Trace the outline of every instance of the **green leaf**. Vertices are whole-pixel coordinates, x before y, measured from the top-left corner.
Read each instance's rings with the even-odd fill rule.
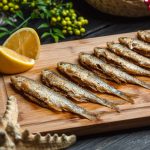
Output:
[[[39,29],[48,28],[50,26],[46,23],[41,24],[38,28]]]
[[[42,12],[47,12],[47,10],[45,6],[38,6],[38,9],[44,11]]]
[[[27,27],[28,26],[28,22],[25,22],[23,26],[21,27]]]
[[[0,27],[0,31],[10,32],[9,31],[8,29],[4,27]]]
[[[31,17],[32,19],[39,18],[39,16],[38,12],[34,11],[31,13]]]
[[[16,27],[15,23],[9,19],[4,19],[4,23],[11,26]]]
[[[17,11],[16,14],[16,16],[22,19],[23,20],[25,20],[23,14],[23,12],[21,11]]]
[[[43,13],[40,14],[41,19],[44,19],[45,18],[45,14]]]
[[[58,42],[59,41],[59,37],[55,35],[52,36],[55,42]]]
[[[53,30],[54,34],[58,36],[59,37],[63,38],[64,39],[65,38],[61,30],[57,28],[54,28]]]
[[[42,39],[48,36],[50,36],[50,33],[48,32],[44,32],[41,36]]]
[[[59,41],[59,36],[56,35],[50,31],[50,34],[56,43],[57,42]]]
[[[46,6],[46,5],[45,1],[37,0],[37,5],[41,5]]]
[[[1,32],[3,33],[0,33],[0,38],[4,37],[5,36],[9,34],[5,32]]]

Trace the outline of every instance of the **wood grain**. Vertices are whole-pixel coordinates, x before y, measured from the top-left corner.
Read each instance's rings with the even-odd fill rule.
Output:
[[[3,114],[5,110],[5,106],[7,98],[6,89],[5,90],[4,78],[3,80],[2,75],[0,75],[0,114]]]
[[[139,96],[134,98],[135,104],[133,105],[126,103],[119,106],[121,113],[114,112],[108,108],[96,104],[88,103],[78,104],[89,110],[96,111],[107,111],[102,116],[100,121],[90,121],[86,119],[80,118],[76,115],[70,113],[64,112],[62,113],[54,112],[50,110],[39,107],[39,106],[28,101],[28,99],[22,96],[10,86],[10,76],[4,76],[4,82],[5,86],[3,89],[4,92],[0,92],[1,96],[5,93],[5,87],[6,87],[7,96],[11,95],[15,95],[18,99],[19,111],[20,111],[19,116],[19,121],[22,127],[28,129],[32,132],[46,132],[51,131],[49,132],[68,133],[74,133],[78,135],[83,135],[96,133],[101,132],[106,132],[110,131],[143,126],[150,125],[150,91],[141,87],[134,85],[129,84],[123,85],[113,85],[117,88],[122,91],[135,94]],[[92,52],[95,46],[105,46],[105,43],[109,41],[116,41],[118,37],[123,36],[129,36],[134,37],[136,33],[128,33],[125,34],[109,36],[72,41],[68,42],[64,42],[57,44],[49,44],[41,46],[41,55],[34,68],[29,71],[22,74],[23,75],[33,79],[40,80],[40,74],[41,70],[47,68],[55,70],[58,61],[63,61],[77,63],[78,55],[81,52]],[[113,99],[117,101],[119,98],[113,96],[107,95],[97,94],[100,96]],[[140,77],[140,79],[150,83],[150,79],[145,77]],[[0,110],[4,109],[4,105],[0,105]]]

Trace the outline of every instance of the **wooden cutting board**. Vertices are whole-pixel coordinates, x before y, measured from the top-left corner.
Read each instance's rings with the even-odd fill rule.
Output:
[[[104,132],[144,126],[150,125],[150,90],[145,89],[139,86],[128,84],[119,85],[113,84],[116,88],[122,91],[135,94],[138,96],[134,98],[135,104],[131,104],[127,103],[120,105],[121,113],[117,113],[110,109],[96,104],[88,103],[83,103],[79,105],[89,110],[96,111],[106,111],[101,117],[101,121],[90,121],[86,119],[78,117],[79,116],[69,113],[65,112],[61,113],[46,109],[39,106],[29,101],[12,88],[10,84],[10,76],[4,76],[0,75],[0,114],[2,115],[5,109],[5,105],[7,97],[11,95],[15,95],[18,99],[19,111],[19,121],[23,129],[29,129],[32,133],[39,132],[48,132],[55,133],[53,132],[62,133],[74,133],[78,135],[83,135]],[[128,33],[126,34],[114,35],[73,41],[59,43],[53,44],[42,45],[40,57],[35,66],[32,70],[21,74],[30,78],[40,80],[40,71],[46,68],[55,70],[57,62],[63,61],[77,63],[78,55],[81,52],[92,52],[94,47],[99,46],[105,46],[106,42],[111,41],[117,41],[117,38],[123,36],[135,37],[136,33]],[[98,94],[98,95],[109,99],[114,99],[116,102],[120,99],[114,96]],[[150,79],[145,77],[140,77],[140,79],[150,83]]]

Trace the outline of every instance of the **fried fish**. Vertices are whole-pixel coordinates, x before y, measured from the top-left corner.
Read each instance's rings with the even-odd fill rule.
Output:
[[[132,103],[133,103],[132,96],[124,93],[120,91],[109,85],[102,80],[96,75],[89,71],[75,64],[68,63],[62,62],[61,62],[57,64],[57,66],[58,70],[69,77],[74,81],[78,83],[82,86],[84,86],[83,85],[92,89],[95,91],[97,91],[103,93],[110,93],[118,96],[119,97],[123,98],[123,99]]]
[[[147,58],[135,52],[123,45],[117,43],[109,42],[108,41],[107,46],[110,50],[118,55],[125,57],[133,61],[139,65],[146,68],[150,68],[150,59]]]
[[[136,52],[141,54],[142,55],[147,56],[145,57],[150,57],[150,44],[143,41],[140,41],[140,40],[128,37],[120,37],[119,40],[120,43],[127,46],[129,48],[136,51]]]
[[[135,64],[131,63],[132,62],[125,60],[127,59],[122,58],[119,56],[111,52],[105,48],[101,48],[97,47],[94,50],[94,55],[99,58],[103,58],[102,57],[106,59],[108,62],[112,63],[112,62],[120,67],[126,72],[133,75],[148,76],[150,76],[150,71],[143,68]]]
[[[150,31],[138,31],[137,34],[138,38],[146,42],[150,43]]]
[[[74,83],[70,81],[65,78],[63,78],[54,72],[53,72],[49,70],[44,70],[46,71],[42,71],[42,80],[46,86],[47,85],[48,87],[55,88],[59,91],[63,93],[67,96],[77,101],[82,102],[88,102],[97,103],[113,109],[117,111],[119,111],[119,108],[112,103],[105,99],[100,98],[89,91],[86,90]]]
[[[13,76],[12,78],[11,76],[11,81],[14,87],[16,87],[16,89],[20,91],[30,98],[31,96],[31,100],[32,100],[37,103],[40,104],[40,103],[44,104],[47,108],[51,109],[52,108],[57,111],[67,111],[72,112],[79,115],[89,119],[90,120],[95,120],[97,119],[97,115],[91,112],[90,112],[83,108],[77,105],[71,101],[61,95],[38,82],[23,76]]]
[[[82,65],[85,66],[98,70],[102,71],[106,74],[107,74],[113,78],[114,80],[115,81],[119,83],[123,82],[126,83],[130,83],[139,85],[148,89],[150,89],[150,85],[149,85],[146,83],[134,77],[119,69],[118,69],[107,63],[106,63],[100,59],[95,57],[95,56],[88,54],[84,53],[80,53],[80,57],[79,59]]]

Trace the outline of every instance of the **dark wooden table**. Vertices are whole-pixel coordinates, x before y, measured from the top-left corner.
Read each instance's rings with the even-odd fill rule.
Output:
[[[72,40],[82,38],[88,38],[92,37],[108,35],[122,33],[131,32],[144,29],[150,29],[150,18],[146,17],[142,18],[134,18],[116,17],[109,15],[104,14],[97,11],[87,4],[82,0],[74,0],[75,6],[79,13],[85,17],[89,20],[89,25],[87,26],[87,30],[86,34],[82,37],[69,37],[61,41],[65,41]],[[136,129],[132,129],[125,131],[121,131],[113,133],[100,134],[89,136],[83,137],[79,137],[76,144],[68,149],[69,150],[150,150],[150,131],[149,127],[145,127],[145,128]],[[49,39],[47,39],[42,42],[42,44],[49,43],[50,43]],[[0,43],[4,42],[1,38]]]
[[[76,144],[70,148],[68,149],[71,150],[150,150],[150,131],[149,126],[145,128],[136,129],[132,129],[125,131],[120,131],[116,133],[109,133],[101,135],[101,134],[83,137],[79,137]],[[88,18],[89,22],[89,24],[87,28],[87,32],[85,36],[79,38],[86,38],[100,36],[115,34],[129,32],[145,29],[150,29],[150,18],[147,17],[143,18],[126,18],[116,17],[109,15],[103,14],[97,11],[83,1],[79,0],[74,0],[76,7],[80,13],[82,15]],[[75,39],[75,37],[71,37],[66,39],[67,40],[71,40]]]

